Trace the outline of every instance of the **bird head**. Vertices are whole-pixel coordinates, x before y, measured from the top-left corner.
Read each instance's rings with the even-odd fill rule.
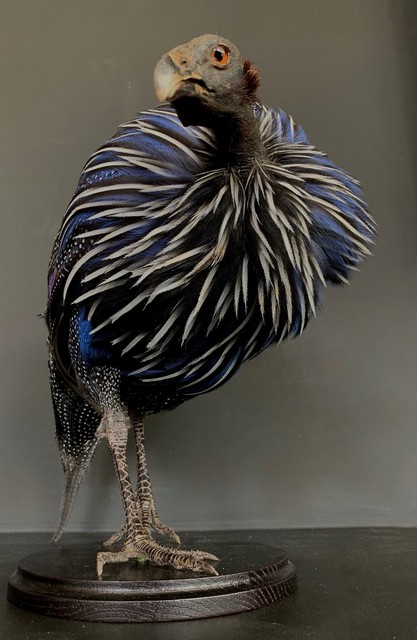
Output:
[[[175,48],[163,56],[156,66],[154,73],[154,80],[156,95],[161,102],[168,101],[174,106],[182,123],[186,126],[191,125],[211,126],[213,120],[230,117],[238,114],[242,107],[256,100],[256,92],[259,85],[259,72],[251,62],[243,58],[235,45],[228,40],[214,35],[203,35]]]

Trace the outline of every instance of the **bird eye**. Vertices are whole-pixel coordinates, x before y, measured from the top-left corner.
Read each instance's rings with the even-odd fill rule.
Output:
[[[218,45],[213,48],[211,55],[212,59],[216,62],[218,66],[223,67],[227,65],[229,61],[229,48],[224,45]]]

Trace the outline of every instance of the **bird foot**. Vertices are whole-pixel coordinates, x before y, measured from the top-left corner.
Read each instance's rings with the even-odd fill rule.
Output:
[[[105,551],[97,553],[97,573],[100,578],[105,564],[124,562],[139,557],[147,558],[155,564],[161,566],[167,566],[176,569],[183,570],[187,570],[199,573],[206,573],[214,576],[218,575],[218,571],[209,563],[218,561],[218,558],[212,554],[203,551],[193,550],[184,550],[165,547],[156,542],[150,535],[141,534],[136,536],[134,540],[127,540],[124,545],[121,551]]]
[[[155,531],[167,537],[172,540],[176,544],[181,544],[180,538],[173,528],[171,528],[166,525],[160,520],[158,515],[153,514],[152,520],[148,529],[151,527]],[[125,523],[118,532],[114,533],[111,537],[104,542],[103,545],[105,548],[109,548],[121,540],[125,538],[127,528]],[[150,536],[150,531],[148,535]]]

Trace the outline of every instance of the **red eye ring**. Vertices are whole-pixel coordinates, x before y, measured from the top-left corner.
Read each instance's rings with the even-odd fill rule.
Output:
[[[229,58],[230,58],[229,54],[230,52],[229,48],[224,45],[220,44],[212,48],[211,56],[216,65],[220,67],[225,67],[229,62]]]

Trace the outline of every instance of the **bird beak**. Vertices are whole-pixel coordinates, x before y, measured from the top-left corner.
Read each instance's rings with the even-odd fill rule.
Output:
[[[186,95],[194,95],[197,93],[204,96],[206,86],[201,75],[193,68],[189,57],[181,47],[175,49],[163,56],[161,60],[156,65],[154,73],[154,86],[157,97],[160,102],[171,101],[176,98]]]

